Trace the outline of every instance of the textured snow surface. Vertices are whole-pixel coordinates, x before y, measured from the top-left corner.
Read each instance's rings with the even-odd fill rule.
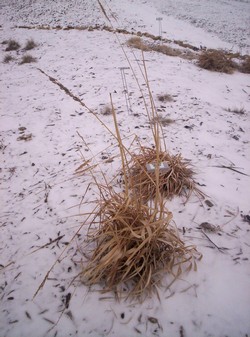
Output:
[[[114,0],[110,1],[106,0],[103,5],[109,6],[114,13],[119,13],[120,24],[128,28],[144,28],[146,23],[149,31],[153,29],[155,18],[154,12],[164,18],[163,29],[166,35],[171,37],[171,34],[180,30],[185,38],[192,39],[191,36],[186,35],[186,31],[190,26],[200,28],[214,38],[218,38],[227,43],[229,48],[237,51],[250,53],[250,0],[201,0],[197,1],[177,0],[132,0],[128,1]],[[49,0],[45,1],[35,0],[2,0],[0,6],[11,23],[17,24],[21,24],[27,21],[31,24],[35,25],[39,24],[62,25],[78,25],[101,24],[105,23],[105,19],[101,11],[97,1],[83,0],[68,1],[62,0]],[[200,44],[206,46],[208,35],[204,34],[200,40]],[[174,30],[170,29],[174,22]],[[121,15],[123,19],[121,22]]]
[[[37,58],[37,63],[18,65],[25,51],[6,53],[6,44],[0,44],[0,236],[0,337],[63,337],[67,336],[160,337],[250,337],[250,224],[247,220],[250,214],[250,88],[249,75],[236,72],[232,75],[211,72],[198,68],[195,62],[152,52],[144,53],[151,90],[159,113],[176,121],[163,127],[164,138],[170,153],[180,153],[192,162],[197,173],[196,180],[207,197],[203,202],[194,197],[186,204],[180,199],[173,199],[168,205],[182,239],[188,244],[194,244],[203,255],[196,272],[186,273],[168,289],[159,289],[159,298],[153,296],[141,304],[115,300],[113,293],[103,294],[96,291],[98,287],[89,289],[73,278],[81,271],[82,250],[86,229],[82,228],[74,240],[68,244],[86,217],[78,214],[92,211],[95,188],[84,193],[92,180],[90,176],[75,177],[74,171],[82,162],[95,156],[108,180],[116,175],[121,165],[116,144],[110,133],[85,109],[51,81],[39,69],[59,81],[93,110],[114,131],[112,116],[103,116],[102,111],[110,102],[111,92],[124,142],[129,146],[135,134],[147,147],[153,143],[145,107],[131,69],[125,71],[133,113],[128,114],[119,67],[129,66],[114,33],[108,31],[20,29],[15,26],[23,25],[30,26],[47,25],[54,26],[108,24],[96,1],[12,1],[2,0],[0,4],[0,42],[14,38],[23,46],[31,37],[38,45],[28,53]],[[232,44],[245,53],[249,45],[249,32],[246,27],[249,1],[123,1],[113,0],[102,2],[108,14],[112,8],[113,26],[158,34],[157,17],[163,17],[163,35],[171,39],[184,40],[193,44],[231,49]],[[138,65],[142,65],[141,52],[127,48],[125,42],[133,35],[118,34],[120,41],[123,45],[146,98],[146,87]],[[55,264],[43,288],[33,297],[46,274],[58,258],[60,262]],[[216,232],[202,231],[199,226],[206,221],[217,228]],[[169,94],[174,99],[170,102],[162,103],[156,98],[160,94]],[[8,63],[1,62],[8,53],[16,59]],[[235,6],[235,16],[230,17],[230,6]],[[226,25],[222,35],[218,34],[223,21]],[[240,39],[239,30],[244,31],[245,40]],[[167,275],[162,282],[167,284],[170,279]],[[229,28],[229,18],[236,26]],[[101,174],[97,173],[96,179],[101,179]]]

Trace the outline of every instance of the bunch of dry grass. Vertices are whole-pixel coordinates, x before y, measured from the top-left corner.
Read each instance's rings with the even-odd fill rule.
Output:
[[[158,100],[161,102],[171,102],[173,101],[173,97],[169,94],[161,94],[157,96]]]
[[[172,56],[179,56],[183,53],[182,52],[181,50],[170,47],[171,46],[157,44],[152,46],[152,50],[156,51],[157,52],[161,53],[165,55]]]
[[[143,40],[139,37],[134,37],[130,38],[127,42],[127,45],[134,48],[139,49],[143,51],[150,51],[151,49],[147,44],[143,42]]]
[[[28,55],[24,55],[21,60],[19,64],[22,65],[22,64],[31,63],[37,62],[37,59],[35,58],[31,55],[27,54]]]
[[[24,48],[25,50],[29,50],[34,49],[37,45],[33,39],[29,39],[26,43],[25,47]]]
[[[250,71],[250,56],[246,56],[248,57],[245,57],[245,59],[242,63],[240,67],[240,71],[244,73],[248,73],[249,75]]]
[[[5,50],[6,51],[14,51],[19,49],[20,48],[20,44],[15,40],[12,39],[8,40],[7,46]]]
[[[202,192],[197,187],[193,177],[194,176],[194,172],[189,163],[182,158],[181,154],[172,155],[165,151],[161,151],[157,152],[155,148],[141,147],[139,153],[132,156],[127,173],[127,177],[131,190],[137,195],[142,195],[142,198],[146,201],[154,199],[158,188],[161,195],[169,199],[170,199],[174,196],[185,196],[187,201],[188,200],[193,191],[198,196],[203,196]],[[160,163],[163,163],[166,162],[170,169],[161,171],[159,168]],[[155,168],[154,172],[149,172],[147,168],[147,164],[153,164]]]
[[[173,56],[178,56],[182,54],[183,53],[179,50],[166,45],[152,44],[148,44],[144,42],[141,38],[141,37],[136,36],[138,37],[133,37],[128,40],[127,43],[128,46],[139,49],[143,51],[153,51],[164,54],[164,55]]]
[[[247,112],[246,111],[243,107],[239,108],[235,108],[237,107],[231,109],[231,108],[224,109],[227,111],[238,115],[243,115]]]
[[[112,107],[109,105],[105,105],[102,109],[101,111],[102,115],[107,116],[112,115]]]
[[[88,262],[82,273],[82,278],[83,282],[89,285],[102,284],[105,291],[114,291],[119,298],[123,296],[121,287],[126,285],[128,289],[127,297],[138,298],[143,299],[144,297],[157,290],[157,286],[161,283],[162,278],[165,273],[171,274],[175,280],[182,272],[182,265],[185,264],[185,270],[196,267],[195,259],[197,252],[194,246],[187,247],[179,237],[177,231],[170,224],[173,215],[165,209],[163,203],[158,204],[159,208],[151,208],[143,203],[141,198],[132,198],[124,194],[118,194],[108,190],[108,197],[103,199],[100,207],[98,228],[94,230],[89,230],[89,240],[94,243],[95,247],[91,252]]]
[[[3,60],[3,63],[9,63],[9,62],[14,60],[14,57],[13,56],[8,54],[8,55],[5,56]]]
[[[235,63],[227,55],[224,51],[220,50],[207,50],[202,52],[199,56],[198,61],[198,66],[205,69],[213,71],[226,73],[231,74],[237,68]]]
[[[154,124],[158,123],[162,125],[164,127],[169,125],[175,123],[175,120],[172,119],[168,117],[165,117],[160,114],[158,114],[158,115],[152,118],[151,120],[151,124]]]

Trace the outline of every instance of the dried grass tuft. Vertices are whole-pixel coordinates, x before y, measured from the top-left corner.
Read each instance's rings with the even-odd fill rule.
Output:
[[[131,38],[127,41],[127,45],[131,47],[139,49],[143,51],[150,51],[151,49],[148,45],[144,43],[142,39],[139,37],[133,37]]]
[[[164,127],[169,125],[175,123],[175,120],[171,119],[172,118],[165,117],[160,114],[158,114],[158,115],[152,118],[151,120],[151,124],[155,124],[158,123],[162,125]]]
[[[161,94],[157,96],[158,100],[161,102],[171,102],[173,101],[173,97],[169,94]]]
[[[16,41],[12,39],[11,39],[9,40],[8,41],[7,46],[5,50],[6,51],[14,51],[19,49],[20,48],[20,44]]]
[[[84,283],[89,285],[102,284],[104,291],[114,291],[118,297],[124,296],[120,287],[127,285],[128,291],[125,297],[138,298],[143,299],[148,295],[157,290],[157,285],[161,284],[162,276],[166,273],[170,273],[175,280],[183,271],[182,265],[185,264],[185,270],[196,267],[195,259],[197,252],[194,246],[186,247],[174,227],[170,225],[172,214],[165,210],[163,203],[158,211],[142,203],[141,198],[132,198],[123,194],[114,193],[109,190],[108,197],[103,199],[100,208],[99,215],[98,228],[94,230],[89,229],[89,241],[93,243],[95,247],[91,252],[87,265],[82,274],[82,279]]]
[[[37,45],[33,39],[29,39],[26,43],[25,47],[23,48],[27,51],[28,50],[35,49],[33,48],[37,47]]]
[[[226,111],[239,115],[243,115],[247,112],[246,111],[243,107],[239,108],[235,108],[237,107],[233,108],[227,108]]]
[[[181,50],[175,49],[169,46],[165,45],[153,44],[149,44],[145,42],[138,36],[130,38],[127,42],[127,45],[131,47],[139,49],[143,51],[153,51],[164,54],[164,55],[173,56],[179,56],[182,54]]]
[[[141,147],[139,154],[136,154],[132,157],[127,174],[130,188],[134,191],[136,195],[141,195],[145,201],[155,198],[158,188],[161,195],[169,199],[175,196],[185,196],[187,201],[193,192],[200,197],[204,195],[197,187],[193,177],[195,173],[187,160],[184,160],[180,154],[172,155],[164,151],[159,151],[159,153],[153,148]],[[165,171],[157,170],[157,162],[158,166],[165,161],[169,165],[169,170]],[[152,173],[147,170],[147,164],[154,164],[156,168]]]
[[[15,59],[11,54],[10,56],[9,54],[5,56],[3,60],[3,63],[9,63],[9,62],[14,60]]]
[[[31,63],[37,62],[37,59],[32,56],[28,54],[26,55],[24,55],[21,60],[19,64],[22,65],[22,64]]]
[[[237,67],[236,65],[231,59],[224,51],[220,50],[207,50],[202,52],[199,56],[198,61],[198,66],[204,69],[210,70],[213,71],[226,73],[231,74]]]
[[[240,67],[240,71],[244,73],[248,73],[249,75],[250,71],[250,56],[247,56],[243,62],[242,63]]]
[[[105,116],[113,115],[112,114],[112,107],[109,105],[105,105],[101,110],[101,114]]]
[[[152,47],[152,51],[153,50],[157,52],[161,53],[168,56],[180,56],[182,53],[182,51],[178,49],[176,49],[166,45],[161,45],[157,44]]]

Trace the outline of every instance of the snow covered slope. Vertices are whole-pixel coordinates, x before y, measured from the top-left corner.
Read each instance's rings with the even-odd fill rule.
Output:
[[[103,2],[119,20],[113,24],[118,24],[120,28],[124,28],[140,30],[145,30],[156,35],[159,31],[155,20],[159,16],[163,18],[162,26],[163,30],[163,35],[171,39],[179,39],[194,43],[200,46],[227,48],[238,52],[249,53],[250,49],[250,0],[218,0],[203,1],[171,0],[131,0],[125,1],[115,0],[109,1],[107,0]],[[4,17],[13,25],[20,25],[29,22],[30,25],[34,25],[43,24],[68,26],[102,24],[107,23],[98,3],[98,1],[80,0],[71,1],[59,0],[49,0],[45,1],[35,0],[26,0],[22,1],[16,0],[2,0],[0,6],[1,11]]]

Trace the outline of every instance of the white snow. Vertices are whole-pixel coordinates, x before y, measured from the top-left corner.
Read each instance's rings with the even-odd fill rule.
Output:
[[[250,215],[250,139],[250,88],[249,75],[236,72],[231,75],[211,72],[197,68],[195,62],[151,52],[144,54],[151,88],[159,113],[176,121],[163,129],[167,146],[171,153],[180,153],[192,162],[197,172],[196,179],[213,207],[194,198],[184,205],[183,200],[175,199],[168,204],[181,235],[187,244],[195,244],[203,256],[196,270],[184,275],[167,290],[159,289],[160,302],[157,297],[148,298],[143,304],[115,301],[113,294],[101,294],[73,280],[80,271],[81,247],[86,231],[84,227],[69,245],[68,243],[87,216],[79,214],[90,210],[93,196],[90,190],[82,204],[82,198],[91,180],[90,176],[75,177],[74,171],[82,162],[82,154],[87,159],[95,155],[110,181],[120,167],[118,156],[109,164],[103,158],[116,156],[118,150],[110,133],[86,110],[40,72],[38,68],[59,81],[81,99],[114,131],[112,116],[102,116],[102,108],[110,103],[110,92],[115,106],[122,136],[127,137],[123,142],[130,144],[135,133],[146,146],[153,143],[144,105],[131,69],[125,72],[129,90],[133,114],[127,112],[119,66],[129,66],[114,33],[100,30],[48,30],[15,28],[20,25],[32,26],[45,25],[56,26],[109,25],[96,1],[13,1],[2,0],[0,6],[0,42],[15,38],[23,47],[30,37],[39,45],[30,54],[37,58],[37,63],[18,65],[25,51],[9,52],[16,60],[3,64],[6,44],[0,44],[0,109],[1,115],[0,130],[1,176],[0,197],[1,204],[0,225],[0,337],[57,336],[173,337],[220,337],[250,336],[250,243],[250,224],[242,219],[244,215]],[[249,52],[249,1],[173,1],[111,0],[102,2],[108,14],[110,7],[116,19],[112,19],[113,27],[158,34],[157,17],[162,17],[163,36],[172,40],[182,40],[198,46],[233,49],[245,53]],[[127,48],[125,42],[131,36],[118,34],[145,94],[146,90],[137,62],[142,65],[141,52]],[[218,232],[206,232],[212,243],[198,227],[204,221],[219,227]],[[55,264],[42,290],[33,297],[46,274],[60,255],[60,263]],[[158,102],[157,94],[173,95],[174,101],[166,103]],[[18,140],[20,136],[32,134],[30,141]],[[246,112],[241,115],[227,110],[242,109]],[[85,145],[78,133],[85,139]]]

